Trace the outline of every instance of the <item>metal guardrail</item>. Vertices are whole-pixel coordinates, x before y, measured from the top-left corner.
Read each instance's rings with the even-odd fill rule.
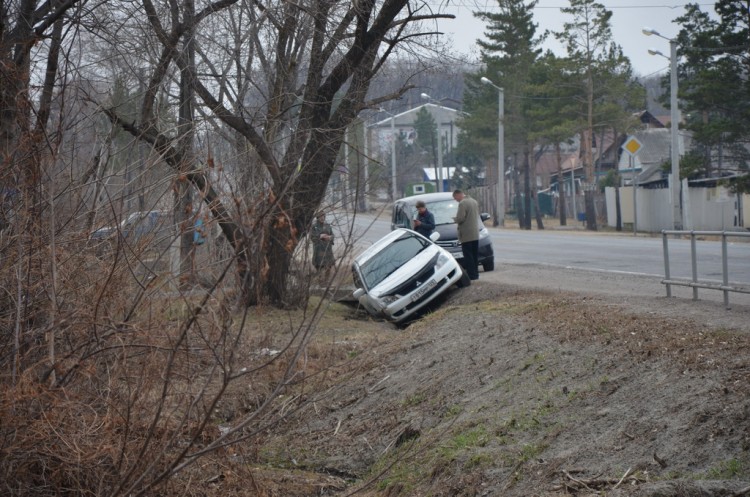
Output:
[[[750,237],[750,232],[703,231],[662,230],[665,277],[661,282],[666,285],[667,298],[672,296],[672,285],[693,287],[693,300],[698,300],[698,289],[702,288],[723,291],[724,306],[729,310],[729,292],[750,294],[750,286],[739,284],[730,284],[729,280],[727,238],[732,237]],[[696,236],[721,236],[722,272],[722,281],[708,280],[699,281],[696,253]],[[691,243],[691,254],[692,276],[691,280],[683,279],[673,279],[670,275],[668,240],[668,235],[689,235]]]

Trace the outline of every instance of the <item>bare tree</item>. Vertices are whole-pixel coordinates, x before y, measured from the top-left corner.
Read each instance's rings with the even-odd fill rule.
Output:
[[[265,431],[309,400],[296,396],[279,403],[280,394],[297,385],[324,303],[270,333],[254,325],[253,308],[233,309],[231,271],[239,270],[246,303],[289,303],[285,274],[314,213],[322,201],[346,128],[361,110],[400,93],[367,98],[370,80],[396,46],[417,34],[406,28],[424,18],[404,1],[375,4],[252,4],[238,0],[196,3],[194,15],[191,0],[156,2],[0,1],[0,100],[2,218],[0,233],[0,330],[0,402],[0,487],[4,495],[48,495],[70,493],[97,495],[191,495],[191,481],[178,481],[183,471],[206,456]],[[211,286],[195,294],[177,292],[168,272],[153,270],[169,256],[150,239],[129,240],[120,222],[138,201],[138,210],[174,203],[171,192],[177,191],[184,221],[195,206],[185,195],[189,190],[205,204],[219,224],[234,255],[221,260]],[[222,398],[230,388],[246,390],[253,385],[247,404],[233,411],[231,426],[216,428]],[[91,246],[91,229],[102,222],[115,231],[105,257]],[[220,157],[247,171],[243,184],[220,174]],[[258,353],[283,334],[277,355]],[[181,237],[189,231],[185,225],[168,236]],[[246,29],[218,30],[222,24]],[[238,184],[252,191],[237,193]]]
[[[194,168],[185,176],[200,192],[238,256],[238,268],[246,304],[253,304],[265,300],[283,306],[291,257],[322,201],[346,130],[361,110],[397,96],[405,90],[367,100],[370,81],[398,45],[419,34],[413,31],[412,24],[442,16],[435,14],[420,15],[419,8],[411,8],[407,0],[388,0],[382,4],[371,2],[314,2],[308,5],[288,4],[271,4],[251,9],[247,15],[256,21],[250,34],[237,33],[243,41],[223,67],[207,65],[205,76],[194,79],[194,88],[210,118],[217,119],[240,135],[252,148],[252,163],[246,165],[263,181],[249,210],[255,212],[251,226],[241,226],[231,215],[206,174]],[[156,7],[148,0],[143,0],[143,9],[162,48],[159,60],[155,62],[139,123],[125,122],[112,107],[106,110],[112,121],[139,138],[153,144],[171,167],[178,168],[184,155],[170,138],[168,132],[155,126],[150,114],[158,86],[164,82],[169,64],[185,67],[189,63],[177,46],[189,28],[198,30],[201,22],[222,9],[233,10],[237,0],[224,0],[208,5],[188,23],[183,12],[173,11],[170,26],[164,26]],[[257,86],[256,102],[238,99],[236,89]],[[210,60],[211,46],[195,48],[203,60]],[[237,70],[251,66],[252,74],[240,74]],[[234,88],[230,83],[239,75],[239,84]],[[245,60],[252,60],[251,64],[237,64]]]

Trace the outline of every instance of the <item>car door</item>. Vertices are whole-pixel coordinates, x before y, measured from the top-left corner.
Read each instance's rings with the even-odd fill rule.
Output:
[[[401,228],[405,228],[412,229],[412,225],[410,209],[409,204],[402,202],[394,204],[391,229]]]

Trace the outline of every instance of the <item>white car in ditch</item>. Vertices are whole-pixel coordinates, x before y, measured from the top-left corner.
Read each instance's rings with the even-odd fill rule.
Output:
[[[433,241],[409,229],[398,228],[376,242],[356,258],[352,264],[353,278],[356,289],[353,294],[354,298],[372,315],[394,322],[401,322],[410,317],[456,283],[459,287],[470,285],[470,280],[454,257],[434,242],[439,236],[436,232],[432,234]]]

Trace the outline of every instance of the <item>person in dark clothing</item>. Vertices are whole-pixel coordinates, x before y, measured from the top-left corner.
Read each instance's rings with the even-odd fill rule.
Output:
[[[324,212],[320,212],[311,228],[310,235],[313,246],[313,265],[319,272],[323,272],[327,280],[329,278],[331,269],[335,263],[333,251],[334,236],[332,228],[330,224],[326,222],[326,216]]]
[[[434,216],[427,208],[425,202],[420,200],[415,203],[418,212],[417,217],[414,221],[414,230],[419,233],[428,238],[433,232],[435,228],[435,221]]]

